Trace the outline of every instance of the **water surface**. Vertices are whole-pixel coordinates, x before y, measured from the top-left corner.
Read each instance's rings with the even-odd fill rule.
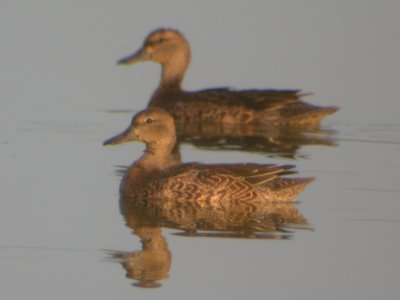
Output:
[[[400,201],[399,172],[400,134],[398,90],[400,44],[397,38],[399,4],[389,1],[336,1],[331,3],[306,1],[274,1],[263,4],[232,3],[228,6],[204,1],[198,4],[117,1],[110,3],[68,1],[57,3],[41,0],[33,5],[25,1],[4,3],[1,10],[2,35],[0,137],[2,195],[0,214],[0,265],[1,296],[8,299],[99,299],[139,297],[145,299],[289,299],[395,299],[400,292],[398,281],[400,274],[399,251]],[[295,207],[314,230],[290,229],[290,238],[260,239],[179,235],[175,228],[163,228],[155,235],[167,243],[171,260],[166,277],[155,290],[137,287],[120,263],[110,260],[110,254],[142,251],[141,237],[133,234],[120,212],[118,189],[120,178],[115,172],[119,165],[126,166],[142,154],[144,147],[140,143],[103,149],[101,141],[126,128],[134,111],[142,110],[158,81],[159,67],[151,63],[129,68],[116,67],[117,59],[139,46],[147,32],[161,25],[176,27],[184,32],[191,43],[193,58],[184,86],[189,89],[198,89],[211,86],[298,88],[315,94],[305,100],[321,105],[337,105],[342,109],[322,124],[332,145],[301,144],[290,156],[280,152],[243,151],[235,146],[221,148],[185,143],[181,148],[183,160],[211,163],[246,162],[295,164],[301,176],[315,176],[316,180],[301,194]]]

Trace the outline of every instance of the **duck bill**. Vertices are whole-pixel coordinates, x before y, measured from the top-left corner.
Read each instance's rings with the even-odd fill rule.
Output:
[[[110,138],[103,142],[103,146],[110,145],[116,145],[128,142],[137,140],[137,138],[136,134],[134,134],[130,127],[126,129],[126,130],[119,134],[115,136]]]
[[[150,60],[150,57],[147,51],[143,48],[141,48],[136,52],[128,56],[121,59],[117,62],[117,64],[122,65],[129,65]]]

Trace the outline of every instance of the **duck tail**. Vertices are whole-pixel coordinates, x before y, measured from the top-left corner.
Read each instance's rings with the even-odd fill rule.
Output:
[[[274,111],[265,111],[265,118],[266,120],[278,125],[298,125],[302,126],[315,125],[319,123],[323,119],[329,115],[334,113],[340,109],[337,107],[318,107],[316,106],[298,102],[281,108]]]
[[[297,197],[305,188],[310,183],[315,180],[315,177],[299,178],[281,178],[279,177],[274,180],[272,184],[270,184],[269,189],[273,191],[277,201],[294,201]]]

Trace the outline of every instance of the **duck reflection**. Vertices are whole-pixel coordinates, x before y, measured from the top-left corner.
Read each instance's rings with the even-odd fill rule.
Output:
[[[133,233],[140,238],[143,250],[130,252],[116,251],[109,251],[110,257],[121,264],[126,271],[126,277],[136,281],[132,284],[137,287],[156,288],[161,286],[160,281],[168,278],[171,265],[172,255],[169,249],[166,239],[162,234],[162,227],[180,230],[174,235],[194,237],[232,238],[253,239],[264,239],[279,240],[290,239],[293,233],[292,229],[311,229],[311,227],[292,202],[266,203],[252,211],[244,211],[239,207],[231,207],[229,211],[211,210],[205,208],[195,209],[191,207],[184,207],[176,208],[168,202],[162,202],[157,207],[153,206],[149,207],[136,199],[121,195],[120,202],[120,209],[127,226],[131,228]],[[148,198],[149,203],[155,199]]]
[[[142,223],[143,218],[139,215],[131,215],[123,210],[122,213],[125,218],[127,226],[133,229],[133,233],[140,238],[142,245],[142,250],[140,251],[129,252],[117,251],[108,251],[111,259],[120,262],[123,267],[126,271],[126,277],[137,281],[133,284],[138,287],[155,288],[162,286],[157,282],[159,281],[168,278],[171,264],[171,256],[166,239],[161,233],[161,227],[149,225],[146,225],[147,222]]]
[[[318,125],[306,127],[274,126],[246,125],[247,126],[228,124],[216,124],[204,122],[177,122],[176,126],[178,143],[190,143],[199,148],[204,149],[238,150],[268,154],[270,156],[279,156],[287,158],[296,158],[300,149],[304,146],[336,146],[336,131],[322,128]]]

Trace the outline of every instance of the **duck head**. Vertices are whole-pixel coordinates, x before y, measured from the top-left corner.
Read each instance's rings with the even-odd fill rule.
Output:
[[[103,142],[103,145],[115,145],[132,141],[140,141],[146,143],[147,147],[156,150],[168,152],[173,148],[176,142],[176,136],[174,120],[171,115],[161,108],[149,108],[140,112],[134,116],[129,127],[121,133]]]
[[[165,65],[178,60],[183,62],[187,65],[190,59],[190,50],[189,45],[186,39],[179,31],[173,29],[169,29],[161,28],[163,29],[158,29],[150,33],[146,38],[141,48],[132,54],[119,60],[118,64],[128,65],[146,61],[153,61]]]

